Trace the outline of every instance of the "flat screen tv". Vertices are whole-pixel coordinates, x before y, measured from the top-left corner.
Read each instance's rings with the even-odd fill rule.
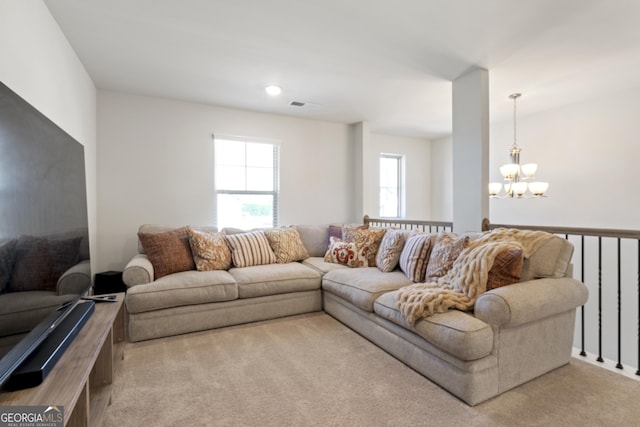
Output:
[[[83,146],[0,81],[0,386],[5,387],[16,370],[26,363],[71,312],[79,306],[78,300],[91,286],[84,151]]]

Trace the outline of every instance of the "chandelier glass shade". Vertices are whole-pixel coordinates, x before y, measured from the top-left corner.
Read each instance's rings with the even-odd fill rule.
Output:
[[[520,165],[520,157],[521,149],[517,146],[516,137],[516,99],[522,95],[516,92],[509,97],[514,100],[514,141],[509,153],[510,159],[510,163],[502,165],[499,170],[505,182],[493,182],[489,183],[489,195],[493,198],[525,198],[544,197],[549,185],[547,182],[535,181],[535,175],[537,168],[537,164],[533,163],[525,164]]]

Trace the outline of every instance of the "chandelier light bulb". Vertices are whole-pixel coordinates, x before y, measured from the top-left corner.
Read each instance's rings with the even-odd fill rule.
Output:
[[[533,182],[529,183],[529,191],[535,196],[542,196],[547,191],[549,184],[546,182]]]
[[[519,169],[519,165],[514,163],[509,163],[511,164],[506,164],[500,167],[500,171],[505,180],[512,180],[518,175]]]
[[[521,166],[521,169],[523,173],[527,179],[533,178],[537,169],[537,164],[533,163],[529,163],[531,164],[525,164]]]
[[[499,194],[502,188],[503,184],[498,182],[491,182],[493,183],[489,183],[489,192],[490,196],[495,196]]]

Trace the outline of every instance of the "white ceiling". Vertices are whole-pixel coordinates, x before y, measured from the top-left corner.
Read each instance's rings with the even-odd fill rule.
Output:
[[[511,92],[523,92],[517,106],[519,115],[553,108],[640,85],[640,0],[117,0],[44,0],[98,88],[250,110],[347,123],[369,121],[373,132],[430,138],[451,133],[451,81],[475,66],[490,70],[491,120],[509,120],[512,109]],[[277,99],[265,94],[263,87],[275,83],[284,89]],[[293,100],[316,104],[301,108],[287,105]]]

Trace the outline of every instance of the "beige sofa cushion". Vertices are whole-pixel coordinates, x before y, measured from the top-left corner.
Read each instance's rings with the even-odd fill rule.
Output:
[[[285,264],[272,264],[230,269],[229,273],[236,281],[238,285],[238,292],[239,298],[251,298],[285,293],[306,291],[320,289],[321,283],[321,275],[315,270],[297,262]]]
[[[347,269],[351,268],[344,265],[324,261],[324,256],[313,256],[306,259],[302,262],[304,266],[310,267],[317,271],[322,275],[330,271],[338,269]]]
[[[329,225],[296,225],[295,227],[298,231],[301,239],[310,257],[323,257],[328,249],[329,243]]]
[[[522,282],[538,278],[552,278],[566,277],[574,250],[573,244],[558,236],[554,235],[537,249],[530,257],[525,259],[522,268],[520,281]]]
[[[493,332],[491,326],[476,318],[472,314],[456,310],[450,310],[445,313],[439,313],[429,317],[418,320],[413,326],[409,326],[405,321],[396,305],[396,291],[383,294],[375,301],[374,308],[375,313],[393,323],[410,330],[441,350],[461,360],[470,361],[482,358],[490,354],[493,346]]]
[[[373,305],[376,299],[382,294],[411,284],[412,283],[401,271],[387,272],[382,272],[376,267],[367,267],[356,269],[341,269],[331,271],[325,274],[322,284],[323,289],[344,299],[365,311],[373,312]]]
[[[127,310],[131,313],[137,313],[181,306],[233,300],[238,298],[238,287],[234,278],[226,271],[221,270],[211,271],[193,271],[175,273],[161,278],[151,283],[137,285],[129,288],[126,297]]]

